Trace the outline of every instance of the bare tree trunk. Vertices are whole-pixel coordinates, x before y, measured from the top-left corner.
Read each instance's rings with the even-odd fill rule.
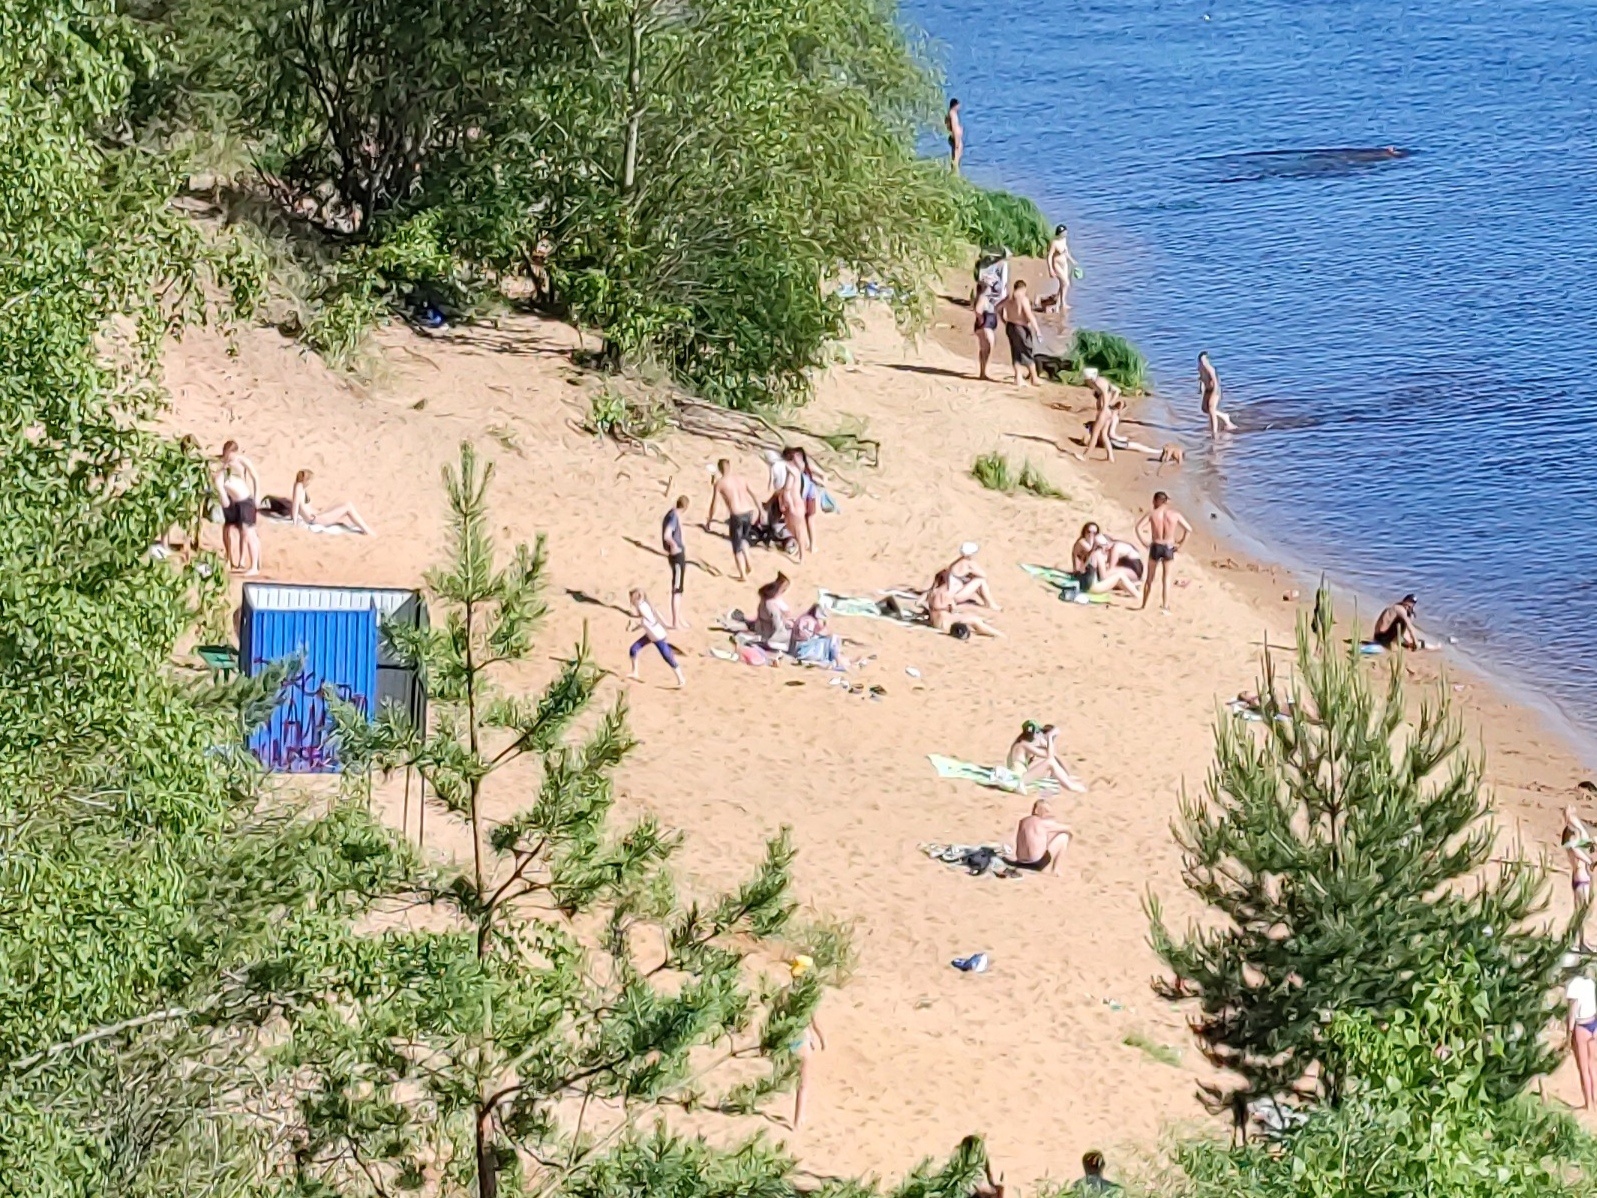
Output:
[[[633,8],[629,25],[628,70],[628,116],[622,177],[622,190],[624,194],[631,194],[635,186],[642,109],[641,86],[642,15],[638,8]]]

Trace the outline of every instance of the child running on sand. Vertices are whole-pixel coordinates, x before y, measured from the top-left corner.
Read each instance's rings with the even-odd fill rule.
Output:
[[[652,643],[675,675],[678,689],[685,687],[685,678],[669,642],[667,632],[654,608],[641,590],[633,588],[629,597],[633,607],[634,619],[632,627],[641,628],[643,635],[632,644],[629,651],[631,662],[630,680],[639,680],[638,655]]]
[[[809,1085],[810,1069],[810,1058],[814,1049],[824,1051],[826,1047],[824,1035],[816,1017],[812,1017],[811,1021],[802,1034],[794,1039],[789,1047],[799,1059],[799,1076],[796,1090],[792,1128],[797,1130],[803,1119]],[[799,953],[789,963],[791,980],[798,982],[814,965],[813,958]]]

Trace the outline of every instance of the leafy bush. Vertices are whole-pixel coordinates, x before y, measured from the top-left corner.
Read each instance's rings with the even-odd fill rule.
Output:
[[[1053,232],[1039,207],[1029,198],[995,189],[987,189],[956,176],[953,183],[964,238],[980,249],[1006,247],[1016,255],[1039,257],[1045,254]]]
[[[653,401],[636,399],[606,386],[591,397],[589,414],[583,425],[584,430],[599,436],[607,436],[617,440],[642,441],[658,436],[668,426],[670,413],[666,405]]]
[[[1496,1099],[1492,1058],[1515,1031],[1497,1024],[1487,1015],[1492,1005],[1480,966],[1466,955],[1437,978],[1414,987],[1403,1004],[1383,1018],[1369,1011],[1343,1011],[1332,1016],[1327,1035],[1350,1083],[1344,1102],[1316,1108],[1302,1125],[1268,1143],[1229,1148],[1213,1140],[1187,1141],[1175,1149],[1179,1176],[1158,1188],[1176,1198],[1453,1198],[1569,1198],[1590,1192],[1597,1175],[1597,1142],[1570,1116],[1526,1095]]]

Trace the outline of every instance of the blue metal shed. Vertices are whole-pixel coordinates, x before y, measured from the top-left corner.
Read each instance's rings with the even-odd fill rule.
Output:
[[[424,703],[412,672],[403,669],[379,648],[379,622],[384,618],[425,625],[426,612],[416,592],[407,590],[266,584],[251,583],[244,587],[240,624],[240,664],[245,675],[254,675],[275,660],[297,654],[302,660],[301,672],[289,682],[269,722],[250,737],[250,749],[273,772],[330,773],[340,768],[329,742],[331,725],[322,691],[327,684],[345,701],[372,717],[384,701],[399,702],[417,722],[425,722]]]

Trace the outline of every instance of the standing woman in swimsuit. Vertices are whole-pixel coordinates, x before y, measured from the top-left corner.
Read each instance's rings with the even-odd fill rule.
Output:
[[[1591,1110],[1597,1103],[1597,1052],[1594,1048],[1594,1039],[1597,1035],[1597,984],[1593,980],[1588,966],[1566,984],[1565,994],[1567,1006],[1566,1025],[1571,1053],[1575,1060],[1582,1090],[1581,1110]]]
[[[805,1108],[810,1076],[810,1060],[814,1049],[824,1051],[826,1047],[825,1039],[816,1016],[812,1016],[811,1021],[800,1035],[796,1036],[787,1046],[799,1060],[799,1074],[796,1090],[792,1126],[795,1131],[801,1124]],[[791,981],[797,984],[814,966],[814,960],[806,954],[797,954],[788,962]]]

